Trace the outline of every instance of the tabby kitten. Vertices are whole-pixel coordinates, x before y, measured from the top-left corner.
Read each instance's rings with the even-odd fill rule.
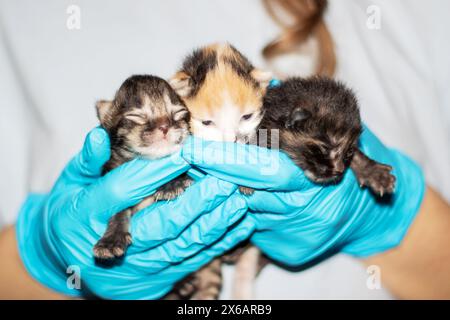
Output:
[[[103,174],[136,157],[155,159],[167,156],[179,150],[189,133],[189,113],[184,103],[165,80],[151,75],[135,75],[128,78],[121,86],[117,92],[113,101],[99,101],[96,105],[98,117],[103,128],[108,132],[111,143],[111,158],[103,167]],[[193,181],[185,174],[164,185],[154,194],[146,198],[136,205],[119,212],[110,219],[106,232],[93,248],[94,256],[100,260],[107,260],[122,257],[132,241],[129,231],[129,220],[134,213],[158,200],[170,200],[181,194]]]

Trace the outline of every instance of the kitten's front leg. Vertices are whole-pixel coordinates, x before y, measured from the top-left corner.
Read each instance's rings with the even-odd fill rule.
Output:
[[[110,218],[107,229],[102,237],[94,247],[94,256],[100,260],[108,260],[122,257],[128,247],[132,243],[132,238],[129,232],[129,224],[131,216],[138,211],[149,206],[155,202],[161,200],[170,200],[175,198],[181,194],[193,181],[186,175],[172,181],[161,187],[152,195],[146,198],[135,206],[120,212]]]
[[[95,244],[93,251],[95,257],[100,260],[109,260],[114,258],[118,258],[124,255],[126,249],[132,242],[131,234],[129,232],[129,221],[133,210],[129,208],[118,213],[110,218],[107,229],[101,239]]]
[[[221,258],[216,258],[200,269],[192,273],[176,284],[171,292],[164,297],[165,300],[214,300],[218,299],[222,285],[222,269],[221,271],[222,263]]]
[[[219,296],[222,285],[222,263],[220,258],[216,258],[208,264],[192,275],[195,280],[195,291],[191,297],[191,300],[217,300]]]
[[[132,237],[129,231],[129,225],[131,216],[140,210],[153,204],[156,201],[155,194],[146,198],[133,207],[124,210],[111,217],[108,223],[108,226],[104,234],[94,247],[94,256],[100,260],[108,260],[122,257],[128,247],[132,242]]]
[[[382,196],[385,194],[393,193],[396,179],[390,172],[393,168],[391,166],[379,163],[373,160],[368,157],[358,149],[354,153],[350,166],[355,174],[360,185],[369,187],[375,194]]]

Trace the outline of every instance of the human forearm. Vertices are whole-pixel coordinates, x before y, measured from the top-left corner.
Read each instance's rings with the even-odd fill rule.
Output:
[[[2,257],[0,260],[0,299],[67,299],[67,297],[57,293],[40,284],[29,275],[22,263],[17,250],[17,245],[14,226],[11,226],[0,230],[0,256]]]
[[[433,189],[428,188],[419,213],[401,244],[396,248],[363,260],[366,265],[376,265],[380,267],[382,284],[392,292],[397,298],[404,299],[450,299],[450,252],[448,248],[450,241],[450,207]]]

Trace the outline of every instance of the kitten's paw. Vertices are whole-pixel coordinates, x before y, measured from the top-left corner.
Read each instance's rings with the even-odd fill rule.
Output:
[[[221,276],[216,276],[206,273],[202,273],[202,271],[199,271],[188,276],[184,279],[175,285],[174,289],[172,291],[166,298],[170,300],[217,300],[219,295],[222,284]]]
[[[93,251],[94,255],[97,259],[103,260],[107,260],[115,258],[119,258],[123,256],[128,246],[131,244],[132,240],[131,234],[127,232],[123,233],[115,233],[111,235],[105,236],[100,239],[94,247]]]
[[[195,290],[191,296],[190,300],[217,300],[219,296],[222,285],[222,281],[221,278],[213,278],[209,279],[195,279]]]
[[[191,298],[198,289],[200,281],[198,277],[196,277],[194,272],[194,274],[189,275],[185,278],[177,283],[175,285],[171,292],[167,295],[165,297],[166,300],[186,300]]]
[[[191,299],[192,300],[217,300],[219,295],[218,293],[213,293],[207,292],[209,293],[202,293],[194,294]]]
[[[396,177],[390,173],[392,166],[376,163],[374,165],[367,169],[365,173],[357,178],[361,187],[366,186],[370,188],[374,193],[382,197],[386,194],[390,194],[394,192]]]
[[[199,285],[199,281],[200,280],[195,277],[191,277],[188,279],[184,279],[186,280],[182,282],[177,289],[180,296],[185,297],[192,297],[194,294],[196,290],[197,292]]]
[[[180,196],[187,188],[193,184],[193,180],[189,178],[186,178],[182,179],[177,179],[170,182],[166,184],[159,188],[155,194],[152,196],[157,200],[155,201],[168,200],[172,200]]]
[[[239,189],[240,192],[245,195],[251,195],[253,194],[255,190],[251,188],[242,186],[240,186]]]

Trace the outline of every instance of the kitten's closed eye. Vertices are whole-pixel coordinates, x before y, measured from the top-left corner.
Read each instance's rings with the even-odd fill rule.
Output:
[[[285,123],[286,128],[293,128],[301,126],[305,121],[311,117],[311,113],[308,111],[300,108],[296,108],[291,114],[289,118],[287,120],[286,125]]]
[[[253,113],[248,113],[250,114],[246,114],[241,117],[241,120],[245,120],[243,121],[248,120],[253,116]]]
[[[142,125],[146,123],[147,121],[146,116],[141,114],[135,113],[127,113],[129,114],[125,114],[125,118],[136,123],[136,124],[140,124]]]
[[[185,109],[181,109],[175,112],[174,112],[172,116],[174,121],[178,121],[187,119],[189,114],[189,112]]]

